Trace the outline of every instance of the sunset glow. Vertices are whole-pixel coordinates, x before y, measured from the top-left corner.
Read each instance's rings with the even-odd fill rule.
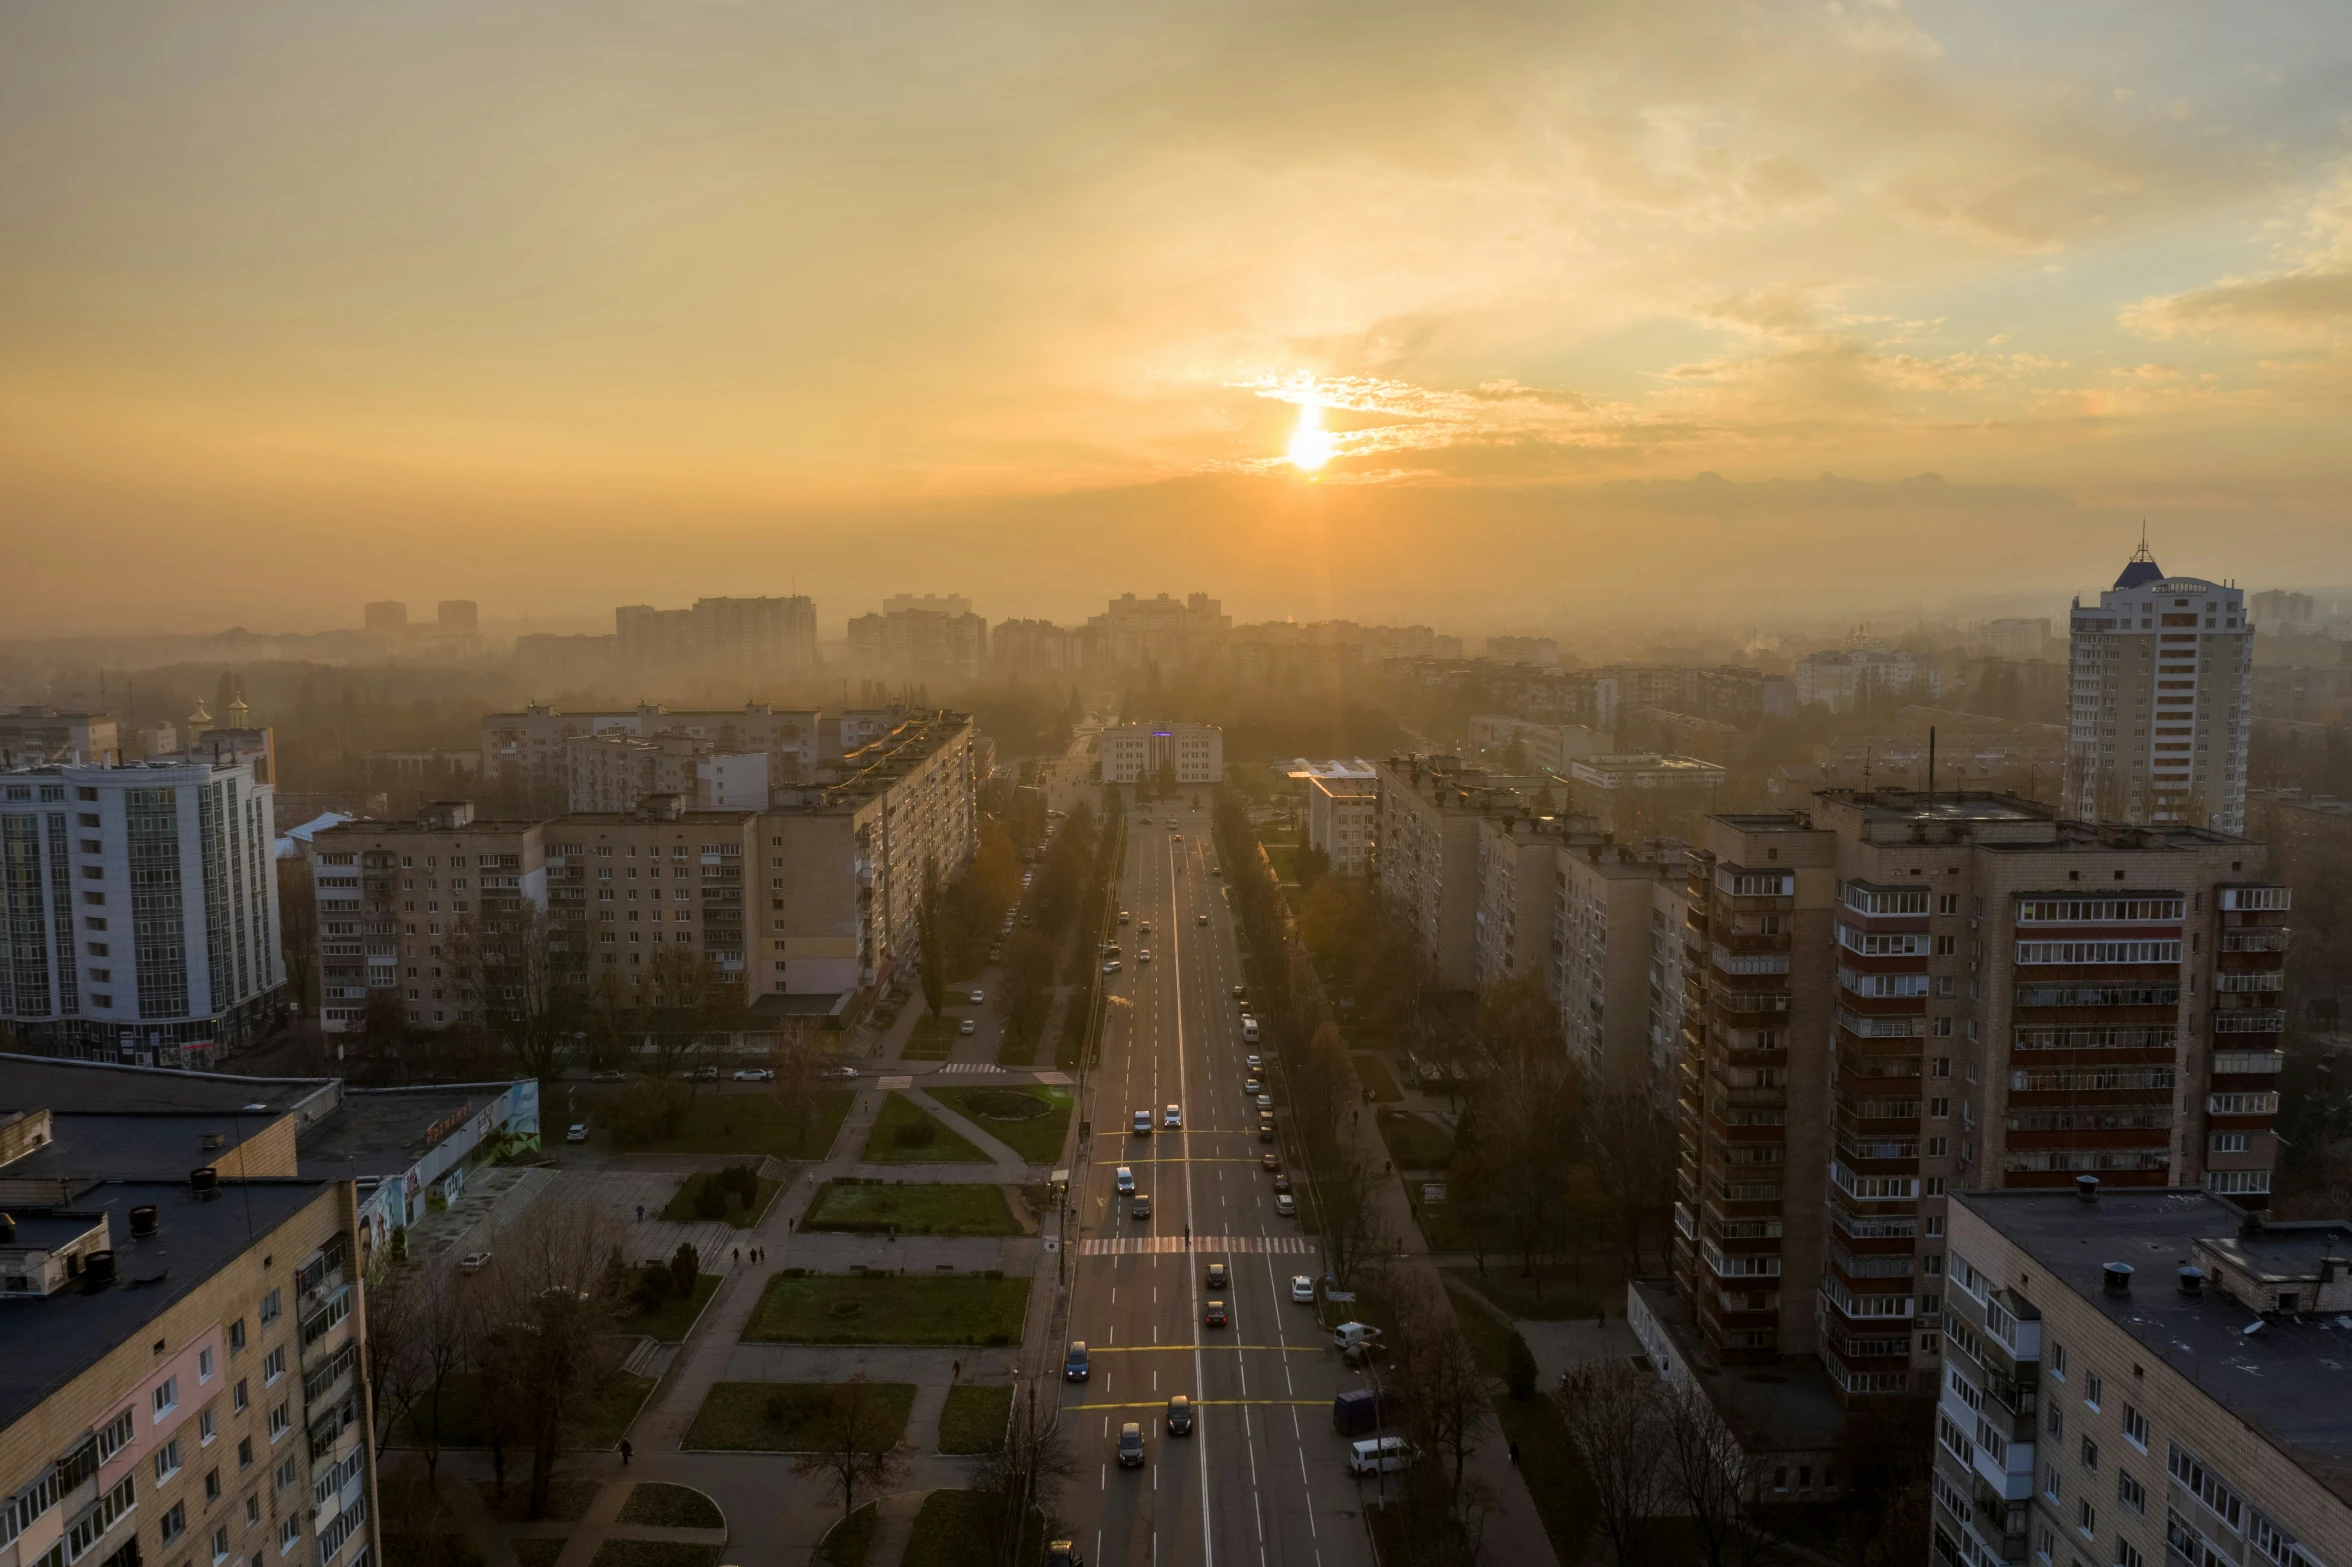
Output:
[[[1318,472],[1330,461],[1335,452],[1335,438],[1322,427],[1322,407],[1317,401],[1309,400],[1301,404],[1297,422],[1287,449],[1287,460],[1295,467],[1310,474]]]

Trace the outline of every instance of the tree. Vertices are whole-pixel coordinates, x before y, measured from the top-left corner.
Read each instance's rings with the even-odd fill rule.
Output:
[[[1665,1478],[1660,1462],[1660,1382],[1626,1362],[1613,1359],[1583,1363],[1568,1372],[1556,1397],[1569,1435],[1582,1457],[1594,1489],[1596,1506],[1617,1567],[1634,1567],[1646,1559],[1646,1520],[1658,1513],[1665,1493]]]
[[[577,1031],[576,984],[577,955],[569,951],[569,933],[550,913],[523,900],[482,897],[476,912],[457,922],[452,949],[463,1008],[501,1042],[524,1075],[545,1080],[558,1074],[566,1045]]]
[[[1749,1515],[1758,1490],[1752,1446],[1697,1388],[1661,1388],[1658,1396],[1660,1459],[1678,1511],[1689,1516],[1709,1567],[1732,1567],[1750,1536]]]
[[[1337,1138],[1322,1156],[1311,1161],[1309,1190],[1322,1222],[1324,1255],[1331,1272],[1342,1288],[1348,1288],[1366,1264],[1391,1252],[1392,1241],[1382,1200],[1382,1176],[1370,1169],[1368,1157],[1353,1138]]]
[[[670,1271],[675,1291],[680,1297],[691,1298],[699,1275],[699,1258],[695,1247],[689,1242],[681,1242],[671,1260]]]
[[[973,1473],[973,1489],[989,1500],[989,1537],[983,1542],[984,1558],[993,1567],[1016,1567],[1035,1559],[1038,1538],[1053,1520],[1060,1489],[1074,1471],[1074,1460],[1053,1408],[1039,1411],[1034,1384],[1022,1388],[1015,1399],[1003,1444],[980,1459]]]
[[[484,1327],[476,1360],[483,1379],[482,1405],[507,1420],[532,1457],[527,1517],[535,1520],[546,1516],[552,1477],[566,1440],[578,1426],[616,1363],[608,1258],[617,1238],[606,1216],[590,1203],[549,1197],[541,1199],[522,1220],[500,1232],[501,1248],[492,1268],[472,1281],[483,1296]]]
[[[806,1017],[781,1020],[771,1040],[769,1055],[770,1070],[774,1073],[772,1093],[790,1118],[794,1131],[795,1147],[805,1152],[820,1085],[823,1062],[816,1044],[814,1022]]]
[[[852,1512],[859,1489],[876,1489],[894,1482],[905,1470],[909,1451],[901,1436],[904,1424],[862,1372],[833,1387],[810,1423],[806,1438],[809,1448],[794,1457],[793,1470],[803,1478],[822,1479],[839,1485],[844,1519]]]
[[[445,1261],[437,1259],[396,1263],[386,1253],[368,1286],[368,1372],[377,1424],[377,1451],[380,1456],[397,1426],[404,1423],[424,1457],[428,1490],[437,1483],[437,1463],[442,1450],[443,1412],[450,1377],[464,1369],[473,1355],[476,1315],[459,1278]]]
[[[1448,1470],[1447,1511],[1451,1518],[1464,1484],[1467,1458],[1495,1421],[1487,1379],[1461,1332],[1440,1286],[1424,1271],[1398,1271],[1393,1282],[1397,1344],[1383,1391],[1393,1396],[1405,1426],[1421,1449],[1442,1459]]]
[[[919,979],[921,993],[927,1008],[935,1018],[944,1010],[946,978],[946,951],[940,903],[941,898],[935,866],[926,859],[916,907]]]
[[[276,861],[281,947],[288,989],[294,1002],[308,1012],[320,999],[312,984],[318,973],[319,930],[315,887],[310,862],[302,857]]]
[[[1601,1097],[1590,1105],[1588,1124],[1593,1170],[1617,1217],[1629,1276],[1640,1269],[1643,1218],[1670,1214],[1675,1196],[1674,1178],[1678,1149],[1674,1128],[1646,1094],[1619,1093]]]

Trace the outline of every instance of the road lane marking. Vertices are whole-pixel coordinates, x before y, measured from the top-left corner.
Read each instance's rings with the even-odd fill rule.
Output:
[[[1293,1405],[1322,1407],[1329,1401],[1310,1399],[1197,1399],[1193,1400],[1194,1407],[1225,1406],[1257,1406],[1264,1405],[1282,1407]],[[1073,1410],[1112,1410],[1161,1408],[1165,1400],[1154,1399],[1146,1401],[1077,1404],[1066,1406]],[[1104,1427],[1107,1434],[1107,1415]]]
[[[1308,1237],[1231,1235],[1185,1237],[1178,1235],[1121,1236],[1084,1238],[1079,1245],[1080,1256],[1113,1256],[1193,1253],[1216,1254],[1303,1255],[1315,1250]]]

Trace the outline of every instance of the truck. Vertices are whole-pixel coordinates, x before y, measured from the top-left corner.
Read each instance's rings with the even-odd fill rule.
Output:
[[[1361,1436],[1375,1431],[1382,1422],[1378,1392],[1370,1388],[1358,1388],[1341,1391],[1334,1397],[1331,1419],[1336,1430],[1346,1436]]]

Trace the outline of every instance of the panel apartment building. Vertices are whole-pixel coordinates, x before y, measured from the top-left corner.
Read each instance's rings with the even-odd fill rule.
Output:
[[[2057,820],[2046,807],[2008,795],[1823,791],[1808,812],[1713,816],[1689,862],[1675,1279],[1709,1355],[1731,1364],[1816,1352],[1845,1398],[1924,1389],[1935,1377],[1952,1192],[2068,1187],[2083,1173],[2114,1187],[2201,1189],[2260,1204],[2273,1166],[2286,891],[2265,881],[2263,847],[2198,827],[2107,827]]]
[[[272,1022],[284,988],[274,861],[275,827],[267,731],[207,736],[204,752],[128,766],[57,766],[0,774],[0,921],[8,946],[0,972],[0,1018],[14,1036],[45,1053],[99,1059],[200,1066],[223,1047],[257,1036]]]
[[[481,777],[485,785],[551,814],[568,807],[570,796],[569,742],[575,738],[617,736],[645,740],[671,736],[709,748],[712,754],[766,753],[772,783],[795,783],[812,776],[819,763],[867,741],[873,715],[846,712],[829,721],[816,710],[782,710],[754,701],[737,710],[671,711],[659,703],[642,703],[630,710],[565,712],[546,704],[531,704],[519,712],[488,714],[480,721]]]
[[[1106,727],[1097,736],[1099,780],[1107,784],[1130,784],[1155,780],[1163,766],[1171,767],[1179,785],[1214,784],[1224,779],[1222,730],[1216,726],[1181,722],[1139,722]]]
[[[2342,1352],[2344,1313],[2352,1308],[2352,1227],[2341,1220],[2265,1224],[2220,1198],[2185,1190],[2110,1190],[2102,1184],[2076,1194],[2010,1191],[1960,1194],[1951,1201],[1943,1367],[1935,1424],[1932,1549],[1934,1567],[2094,1567],[2311,1567],[2352,1559],[2352,1477],[2343,1460],[2352,1371]]]
[[[2245,831],[2246,766],[2252,719],[2254,627],[2239,589],[2198,579],[2166,576],[2143,545],[2093,609],[2076,602],[2070,619],[2072,696],[2064,798],[2070,811],[2087,820],[2193,824],[2232,834]]]

